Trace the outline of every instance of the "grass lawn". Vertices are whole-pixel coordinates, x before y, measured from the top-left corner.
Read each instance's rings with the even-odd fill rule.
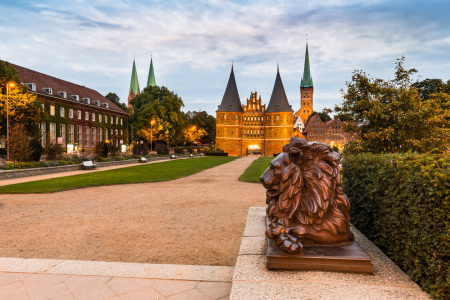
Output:
[[[252,182],[259,183],[259,178],[263,173],[269,166],[269,162],[275,158],[273,157],[260,157],[252,163],[239,178],[240,181]]]
[[[214,167],[232,161],[238,157],[205,157],[194,159],[180,159],[164,162],[148,164],[112,170],[97,172],[93,172],[85,171],[88,173],[83,174],[44,180],[9,185],[0,187],[0,194],[43,193],[47,193],[86,187],[133,183],[153,182],[166,181],[177,179],[197,173],[206,169]]]

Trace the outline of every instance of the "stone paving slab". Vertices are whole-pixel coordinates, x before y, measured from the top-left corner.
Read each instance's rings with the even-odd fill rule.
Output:
[[[229,299],[229,295],[231,288],[231,282],[209,282],[190,280],[172,280],[150,279],[116,277],[106,276],[89,276],[21,273],[14,273],[0,272],[0,299],[4,300],[39,299],[43,300],[50,299],[75,299],[79,300],[88,299],[130,299],[134,300],[145,299],[166,299],[170,300],[177,299],[194,299],[217,300]]]
[[[265,209],[251,207],[248,212],[247,225],[252,230],[245,230],[233,277],[233,284],[230,299],[430,299],[429,295],[421,290],[419,286],[415,283],[380,250],[353,226],[351,229],[357,241],[361,246],[372,257],[375,270],[374,274],[365,274],[311,271],[277,270],[268,270],[265,266],[266,240],[265,233]]]

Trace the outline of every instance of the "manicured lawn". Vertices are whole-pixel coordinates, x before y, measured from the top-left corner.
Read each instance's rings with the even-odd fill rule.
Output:
[[[269,162],[275,158],[273,157],[260,157],[252,163],[239,178],[240,181],[252,182],[259,183],[259,178],[263,173],[269,166]]]
[[[205,157],[194,159],[179,159],[160,163],[144,164],[137,166],[98,172],[92,172],[88,171],[84,174],[70,176],[4,186],[0,187],[0,194],[11,193],[17,194],[22,193],[47,193],[86,187],[120,184],[167,181],[177,179],[197,173],[206,169],[214,167],[232,161],[238,157]]]

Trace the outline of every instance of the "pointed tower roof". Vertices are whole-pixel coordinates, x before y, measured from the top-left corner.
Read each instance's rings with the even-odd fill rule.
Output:
[[[135,64],[135,60],[133,60],[133,67],[131,79],[130,88],[129,92],[130,94],[132,90],[135,96],[140,94],[140,90],[139,86],[137,73]]]
[[[306,51],[305,58],[304,71],[303,76],[301,82],[301,87],[312,87],[313,85],[313,81],[310,72],[309,58],[308,49],[308,44],[306,44]]]
[[[285,91],[280,75],[278,66],[277,68],[277,73],[275,82],[273,90],[266,112],[294,112],[289,104]]]
[[[232,66],[230,76],[228,82],[222,101],[217,110],[217,112],[242,112],[242,107],[239,96],[237,88],[233,69],[233,64]]]
[[[152,57],[151,60],[149,72],[147,84],[147,88],[149,86],[156,86],[155,79],[155,77],[153,68]]]

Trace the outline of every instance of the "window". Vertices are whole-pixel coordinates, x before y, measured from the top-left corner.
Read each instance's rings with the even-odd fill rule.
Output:
[[[43,104],[41,104],[42,110],[43,113],[45,110],[45,105]]]
[[[236,115],[236,120],[238,120],[238,115]],[[122,118],[121,120],[121,126],[122,124]]]
[[[41,141],[41,144],[44,148],[46,144],[46,123],[44,122],[40,124]]]
[[[102,128],[98,128],[98,141],[101,142],[102,140],[102,135],[103,133]]]
[[[95,113],[92,113],[92,121],[95,121]]]
[[[108,131],[109,130],[105,129],[105,141],[108,140]]]
[[[123,130],[120,130],[120,134],[122,137],[123,134]]]
[[[109,123],[113,124],[114,122],[114,117],[112,116],[111,115],[110,120],[111,122]]]
[[[109,122],[108,121],[108,117],[109,116],[105,115],[105,123]]]
[[[224,114],[224,118],[226,121],[226,114]]]
[[[73,109],[69,109],[69,118],[73,118]]]
[[[89,120],[89,112],[85,112],[85,120]]]
[[[113,129],[110,129],[110,134],[113,135]]]
[[[60,115],[61,117],[65,117],[65,109],[66,108],[62,107],[60,109]]]
[[[117,137],[118,133],[118,129],[115,129],[115,134]]]
[[[118,117],[116,117],[116,125],[118,125]]]
[[[54,116],[55,114],[55,106],[51,105],[50,108],[50,115]]]
[[[66,145],[66,124],[60,124],[60,137],[62,137],[62,146],[65,147]]]
[[[51,123],[50,126],[50,140],[51,144],[55,144],[56,142],[56,123]]]
[[[99,114],[99,122],[102,122],[102,116],[103,115]]]
[[[82,144],[82,126],[77,126],[77,142],[78,146],[80,146],[81,148]]]
[[[73,144],[74,142],[74,125],[69,125],[69,143]]]
[[[92,145],[94,146],[96,143],[96,129],[94,126],[92,129]]]
[[[89,132],[90,134],[89,130],[89,127],[86,126],[85,129],[85,147],[89,147]]]
[[[79,109],[77,112],[77,116],[79,120],[82,118],[82,113]]]
[[[277,122],[279,119],[279,115],[277,115]]]
[[[120,118],[120,125],[123,125],[123,120],[124,119]],[[237,114],[236,116],[236,120],[238,118]]]

